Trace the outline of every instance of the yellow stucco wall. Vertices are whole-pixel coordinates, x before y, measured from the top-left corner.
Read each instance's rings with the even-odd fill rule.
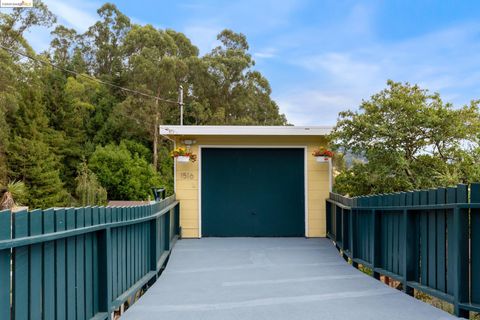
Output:
[[[184,145],[180,142],[186,139],[197,140],[191,149],[200,158],[199,147],[216,146],[307,146],[306,158],[307,172],[307,198],[308,222],[307,237],[326,237],[325,199],[328,197],[329,187],[328,163],[317,163],[311,154],[315,148],[326,145],[326,141],[323,137],[303,136],[184,136],[174,137],[177,147]],[[195,238],[200,237],[199,226],[199,165],[200,161],[185,163],[175,163],[175,190],[177,198],[180,202],[180,224],[182,228],[182,237],[189,238]]]

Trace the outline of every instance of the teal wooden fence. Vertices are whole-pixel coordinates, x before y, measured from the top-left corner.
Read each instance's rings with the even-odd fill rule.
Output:
[[[355,266],[361,264],[373,270],[373,275],[378,279],[381,274],[401,282],[404,291],[412,295],[414,288],[453,304],[456,316],[468,317],[470,311],[480,312],[480,183],[470,185],[391,194],[386,194],[349,198],[332,193],[326,203],[327,217],[327,234],[343,253],[345,258],[350,258]]]
[[[107,319],[111,313],[130,297],[147,284],[155,281],[169,254],[171,247],[179,234],[179,204],[174,196],[149,205],[126,207],[100,207],[66,208],[26,211],[22,211],[12,214],[8,211],[0,211],[0,319],[76,319]]]

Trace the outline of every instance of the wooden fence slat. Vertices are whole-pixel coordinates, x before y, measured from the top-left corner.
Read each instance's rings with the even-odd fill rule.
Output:
[[[126,290],[128,287],[127,288],[126,275],[126,229],[127,228],[123,227],[120,230],[120,244],[121,242],[120,258],[121,280],[122,292]],[[123,206],[121,209],[122,215],[122,221],[126,221],[126,210]]]
[[[407,240],[407,229],[406,225],[408,220],[404,215],[403,211],[399,213],[399,270],[399,274],[405,278],[404,268],[405,254],[406,254],[405,249],[405,245],[408,249]],[[400,195],[400,201],[399,206],[407,206],[407,193],[403,191]],[[410,235],[413,235],[410,230]]]
[[[84,265],[85,261],[85,235],[80,235],[76,237],[76,293],[77,291],[76,299],[77,319],[85,319],[85,269]],[[75,212],[76,218],[76,228],[80,228],[84,227],[85,223],[84,221],[85,217],[85,208],[76,208]]]
[[[29,302],[30,306],[29,308],[30,318],[34,320],[41,319],[42,313],[42,277],[43,273],[42,269],[42,244],[38,243],[30,246],[29,276],[30,288],[29,292],[30,298]],[[29,213],[29,218],[30,230],[29,235],[33,236],[42,234],[43,211],[39,210],[34,210]]]
[[[364,216],[365,235],[364,236],[365,240],[364,243],[365,261],[371,262],[370,250],[371,246],[370,247],[371,235],[371,213],[368,209],[368,211],[365,211]],[[173,227],[174,221],[173,210],[171,210],[169,215],[170,215],[169,223],[170,225],[169,231],[170,237],[170,242],[173,238],[173,231],[174,233]],[[349,210],[344,210],[347,211]]]
[[[94,234],[92,241],[92,253],[93,275],[93,306],[94,314],[100,311],[99,306],[100,297],[99,296],[99,289],[100,281],[98,276],[99,270],[98,244],[99,232]],[[92,212],[92,225],[98,225],[100,222],[100,215],[104,215],[105,207],[102,206],[98,208],[94,208]]]
[[[454,223],[453,210],[448,210],[447,215],[447,277],[447,281],[446,285],[447,289],[447,293],[453,296],[454,292],[454,286],[455,278],[454,269],[455,263],[454,265],[455,244],[455,240],[453,236],[454,232]],[[446,203],[456,203],[456,187],[447,187]]]
[[[164,232],[165,250],[170,250],[170,237],[169,233],[170,229],[170,216],[166,214],[165,213],[164,228]],[[340,210],[341,214],[340,215],[341,219],[340,226],[340,231],[341,229],[341,225],[344,223],[342,215],[343,209]],[[361,248],[362,252],[362,257],[364,256],[364,252],[365,248],[363,246],[364,242],[360,242],[362,246]],[[363,222],[364,224],[363,216],[360,215],[359,217],[362,218],[362,224],[361,229],[362,227],[363,232],[365,232],[365,227],[364,229]],[[364,240],[364,237],[362,236],[361,240]],[[343,243],[343,235],[341,238]],[[362,213],[363,215],[363,211],[359,211]]]
[[[421,277],[421,284],[428,285],[428,254],[429,250],[428,235],[428,211],[422,210],[420,213],[420,230],[421,256],[420,263],[421,269],[420,267]],[[420,191],[420,204],[424,205],[428,204],[428,191]]]
[[[89,319],[94,316],[93,301],[93,246],[93,233],[89,233],[85,235],[85,318]],[[93,222],[93,208],[87,207],[85,210],[84,223],[85,227],[91,226]]]
[[[56,314],[58,319],[67,319],[67,286],[66,277],[67,273],[66,269],[68,265],[66,262],[66,239],[60,239],[55,241],[55,283],[56,291],[55,295],[56,305]],[[55,232],[64,231],[66,228],[66,222],[65,209],[56,209],[54,213],[55,219]]]
[[[117,294],[118,296],[122,294],[123,293],[122,278],[122,227],[119,228],[116,228],[116,237],[115,241],[117,249],[116,248],[117,252],[115,256],[115,260],[117,279],[116,278],[117,284]],[[122,214],[123,216],[122,208],[118,206],[117,211],[117,217],[116,217],[118,221],[122,221],[123,217]]]
[[[125,236],[126,248],[126,263],[125,261],[126,269],[126,279],[127,287],[129,287],[132,285],[131,274],[131,259],[132,255],[131,250],[131,226],[126,226],[125,228],[126,238]],[[127,218],[128,220],[128,215]]]
[[[135,275],[136,277],[135,282],[139,280],[140,278],[140,258],[141,260],[140,253],[140,224],[136,224],[135,227],[136,232],[135,233],[136,246],[135,247],[136,254],[135,267],[136,272]],[[135,217],[137,220],[140,216],[139,208],[138,206],[134,208],[135,212]]]
[[[364,259],[364,235],[363,214],[363,210],[357,210],[356,222],[358,229],[356,243],[357,241],[357,246],[355,252],[355,256],[359,258]],[[162,229],[164,234],[164,238],[165,244],[164,249],[168,251],[168,237],[169,239],[168,230],[169,218],[165,216],[164,225],[164,229]],[[337,224],[341,227],[342,223],[343,223],[341,219],[339,219]],[[337,210],[341,211],[342,209],[338,206]]]
[[[111,281],[112,281],[111,258],[111,228],[105,230],[105,238],[104,242],[107,247],[103,249],[108,251],[107,256],[103,257],[105,263],[103,264],[108,264],[109,266],[107,269],[105,265],[99,265],[100,269],[104,269],[106,273],[105,275],[108,279],[103,280],[107,282],[106,294],[107,298],[102,297],[100,293],[100,299],[106,299],[107,304],[109,305],[113,296],[112,293]],[[104,219],[105,219],[104,223],[112,223],[112,212],[113,208],[107,206],[105,213]]]
[[[134,257],[133,262],[133,283],[137,282],[138,276],[138,225],[134,225],[133,228],[132,232],[133,244],[133,253]],[[137,217],[137,213],[135,207],[133,210],[134,219],[138,218]]]
[[[437,221],[436,230],[436,240],[437,244],[436,253],[437,257],[435,265],[436,265],[437,283],[436,289],[446,293],[446,232],[446,217],[445,210],[437,210],[436,215],[436,223]],[[437,204],[445,204],[446,198],[446,188],[440,188],[435,192],[437,192],[436,201]]]
[[[382,239],[380,244],[382,249],[382,268],[386,270],[388,269],[388,219],[384,211],[381,211],[379,215],[378,215],[381,219],[381,231],[380,229],[381,239]]]
[[[143,229],[144,223],[140,223],[142,224],[139,224],[139,246],[140,248],[139,253],[140,257],[139,261],[139,265],[140,279],[144,272],[143,264],[144,260],[144,256],[143,252],[144,248],[143,246],[144,240],[144,236]],[[142,218],[143,216],[143,212],[142,207],[139,207],[140,215]]]
[[[476,304],[480,304],[480,209],[471,209],[471,269],[471,277],[470,281],[471,287],[471,301]],[[480,203],[480,183],[475,183],[471,185],[471,203]]]
[[[457,215],[454,214],[454,220],[456,231],[456,241],[455,252],[456,256],[455,263],[456,263],[455,274],[454,304],[454,313],[458,316],[468,318],[469,312],[461,308],[460,303],[470,303],[469,290],[469,214],[469,210],[463,209],[456,210]],[[469,197],[468,186],[463,184],[457,185],[457,203],[465,203],[469,202]]]
[[[399,226],[400,224],[399,213],[395,212],[393,214],[392,212],[393,228],[393,232],[392,236],[393,242],[393,248],[392,252],[393,258],[392,270],[390,270],[396,274],[400,273],[398,268],[399,264]],[[395,203],[396,206],[399,203]]]
[[[148,229],[149,223],[142,223],[143,231],[143,257],[142,261],[143,267],[143,274],[146,274],[148,271],[148,239],[149,241],[148,233]],[[148,207],[144,206],[143,207],[143,217],[147,216],[146,208]]]
[[[145,223],[146,234],[147,232],[146,239],[146,260],[145,273],[149,272],[150,270],[151,248],[150,249],[151,242],[150,240],[152,236],[150,232],[150,223],[146,224]],[[149,207],[146,208],[147,212],[147,216],[148,214],[148,209]]]
[[[138,257],[138,253],[137,242],[138,244],[137,229],[138,225],[134,224],[132,227],[132,238],[133,242],[132,247],[133,256],[132,265],[132,273],[133,271],[132,278],[133,278],[132,285],[137,281],[137,269]],[[137,217],[137,213],[135,209],[136,208],[132,208],[133,217],[134,221]]]
[[[112,227],[111,232],[112,264],[112,298],[116,298],[118,295],[117,287],[118,281],[118,276],[117,263],[118,265],[117,254],[118,254],[117,249],[118,240],[117,235],[117,228],[113,228]],[[118,207],[114,207],[112,210],[112,221],[115,222],[117,221],[118,211]]]
[[[10,283],[10,267],[11,251],[9,248],[4,250],[0,250],[0,319],[11,319],[10,293],[11,288]],[[0,240],[7,240],[11,239],[11,214],[10,210],[4,210],[0,212]]]
[[[412,233],[408,234],[413,236],[413,240],[410,243],[411,247],[409,248],[409,252],[415,252],[409,257],[412,257],[412,266],[407,266],[407,270],[409,270],[409,275],[411,275],[411,280],[416,282],[420,282],[420,246],[420,225],[419,227],[420,218],[418,212],[413,212],[409,213],[410,217],[409,224],[409,229]],[[411,205],[420,205],[420,193],[417,191],[413,191],[411,197]]]
[[[111,210],[111,208],[110,207],[106,207],[99,211],[98,224],[104,224],[106,221],[107,211]]]
[[[42,297],[43,307],[43,319],[55,319],[55,241],[48,241],[43,244],[43,293]],[[55,217],[53,209],[48,209],[43,211],[43,233],[46,234],[55,232]]]
[[[122,263],[122,236],[123,228],[121,227],[117,229],[117,241],[116,239],[117,247],[117,279],[117,287],[118,293],[119,295],[124,292],[123,284]],[[119,222],[123,220],[122,212],[122,208],[118,208],[118,214],[117,218]]]
[[[387,241],[388,241],[387,252],[387,258],[388,256],[387,265],[387,269],[388,271],[392,271],[393,267],[393,215],[391,212],[387,212],[385,215],[388,222]],[[389,204],[387,205],[391,206],[390,200],[389,198]]]
[[[162,217],[158,217],[156,220],[156,225],[157,223],[156,230],[158,231],[156,234],[156,251],[157,249],[155,265],[157,268],[158,262],[158,260],[163,250],[163,245],[162,240],[163,236],[162,221]],[[331,207],[334,208],[334,206]]]
[[[436,263],[437,257],[436,230],[437,225],[436,220],[436,214],[435,210],[429,210],[428,213],[428,286],[433,289],[436,289]],[[430,189],[429,191],[428,204],[432,205],[436,203],[436,190]]]
[[[67,320],[77,319],[77,315],[76,311],[77,307],[76,300],[77,293],[76,288],[76,237],[70,237],[66,239],[66,272],[67,294],[66,300],[67,310]],[[68,230],[75,229],[75,209],[70,208],[65,211],[66,221],[66,229]]]
[[[13,250],[13,311],[15,320],[27,320],[29,317],[29,303],[28,305],[29,297],[29,246],[21,246],[23,247],[18,247]],[[29,226],[28,211],[18,211],[13,216],[13,222],[14,238],[27,237],[29,232]]]

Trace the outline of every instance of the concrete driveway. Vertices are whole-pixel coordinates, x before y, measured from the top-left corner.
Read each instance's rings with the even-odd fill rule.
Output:
[[[181,240],[177,242],[165,271],[155,284],[121,318],[128,320],[163,319],[193,320],[266,319],[276,320],[287,319],[416,319],[457,319],[447,313],[423,303],[364,274],[347,264],[340,256],[329,239],[279,238],[205,238],[196,240]]]

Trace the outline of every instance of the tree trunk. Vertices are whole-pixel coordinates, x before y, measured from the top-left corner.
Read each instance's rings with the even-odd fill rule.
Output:
[[[6,163],[7,163],[5,154],[2,149],[0,143],[0,186],[8,184],[7,183],[7,167]]]
[[[154,120],[154,126],[153,131],[154,129],[153,140],[153,166],[155,171],[157,171],[158,165],[158,150],[159,130],[160,118],[159,101],[158,99],[160,95],[160,88],[158,88],[157,93],[157,99],[155,99],[154,110],[155,115]]]
[[[153,166],[156,172],[157,169],[158,163],[158,151],[157,146],[158,146],[159,126],[159,119],[158,104],[158,100],[155,100],[155,115],[154,126],[153,131],[154,129],[153,142]]]

